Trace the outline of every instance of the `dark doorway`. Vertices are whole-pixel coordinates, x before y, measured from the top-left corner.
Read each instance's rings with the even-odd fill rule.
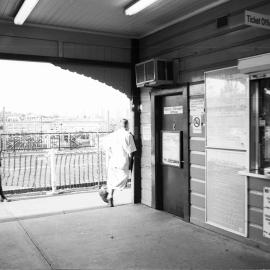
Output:
[[[156,208],[160,209],[180,217],[188,221],[189,219],[189,155],[188,108],[187,87],[183,87],[179,89],[161,90],[159,92],[153,93],[152,99],[152,107],[155,125],[155,141],[154,145],[155,153],[154,186],[155,194]]]

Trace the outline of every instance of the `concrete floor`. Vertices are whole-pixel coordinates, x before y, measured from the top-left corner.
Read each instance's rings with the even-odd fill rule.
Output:
[[[8,203],[0,203],[0,223],[8,221],[14,221],[18,219],[25,219],[53,215],[92,209],[93,208],[103,207],[107,205],[100,198],[97,191],[84,191],[86,192],[75,193],[71,193],[61,194],[53,196],[41,196],[34,198],[30,196],[18,197],[18,195],[14,196],[7,196],[12,201]],[[116,205],[121,205],[131,203],[131,189],[125,189],[122,191],[115,191],[116,195],[114,200]]]
[[[140,205],[126,205],[112,208],[104,207],[77,212],[62,213],[46,216],[21,219],[0,223],[1,242],[0,247],[0,269],[129,269],[266,269],[270,269],[270,254],[256,249],[184,222],[169,214]],[[0,204],[3,209],[9,204]]]

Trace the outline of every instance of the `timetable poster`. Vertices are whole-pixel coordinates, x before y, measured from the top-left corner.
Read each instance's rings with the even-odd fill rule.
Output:
[[[249,124],[249,80],[247,75],[238,73],[236,68],[232,68],[230,69],[225,69],[206,73],[206,102],[207,124],[207,146],[217,148],[224,148],[244,150],[248,148]]]
[[[179,132],[175,132],[163,131],[162,134],[162,163],[165,165],[169,165],[179,167],[180,165],[180,134]]]

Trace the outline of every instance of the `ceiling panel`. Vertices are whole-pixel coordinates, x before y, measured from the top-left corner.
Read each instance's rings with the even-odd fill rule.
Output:
[[[16,13],[21,5],[22,1],[23,0],[0,0],[0,18],[5,19],[9,19],[7,18],[13,17],[17,14]]]
[[[124,16],[124,7],[128,5],[132,0],[40,0],[39,2],[27,20],[28,23],[77,29],[91,31],[122,35],[129,37],[140,37],[152,32],[173,21],[197,10],[207,5],[217,2],[217,0],[159,0],[143,11],[133,16]],[[23,0],[0,0],[0,18],[4,19],[15,15]]]

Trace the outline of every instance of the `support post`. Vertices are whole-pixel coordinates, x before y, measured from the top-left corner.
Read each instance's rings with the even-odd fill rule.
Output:
[[[97,133],[97,162],[98,178],[98,185],[99,189],[101,187],[100,180],[101,176],[100,169],[100,143],[99,139],[100,135],[101,134]]]
[[[132,183],[131,183],[133,198],[133,204],[141,203],[141,147],[140,120],[140,90],[137,88],[136,83],[135,68],[135,64],[139,62],[139,40],[133,38],[132,42],[131,63],[131,92],[132,100],[131,104],[132,114],[132,131],[134,135],[134,138],[137,150],[135,154],[134,161],[134,167],[132,175]]]
[[[47,194],[49,194],[53,195],[57,193],[56,175],[56,174],[55,157],[56,153],[55,149],[50,149],[48,152],[48,160],[50,167],[51,184],[51,186],[52,190]]]

